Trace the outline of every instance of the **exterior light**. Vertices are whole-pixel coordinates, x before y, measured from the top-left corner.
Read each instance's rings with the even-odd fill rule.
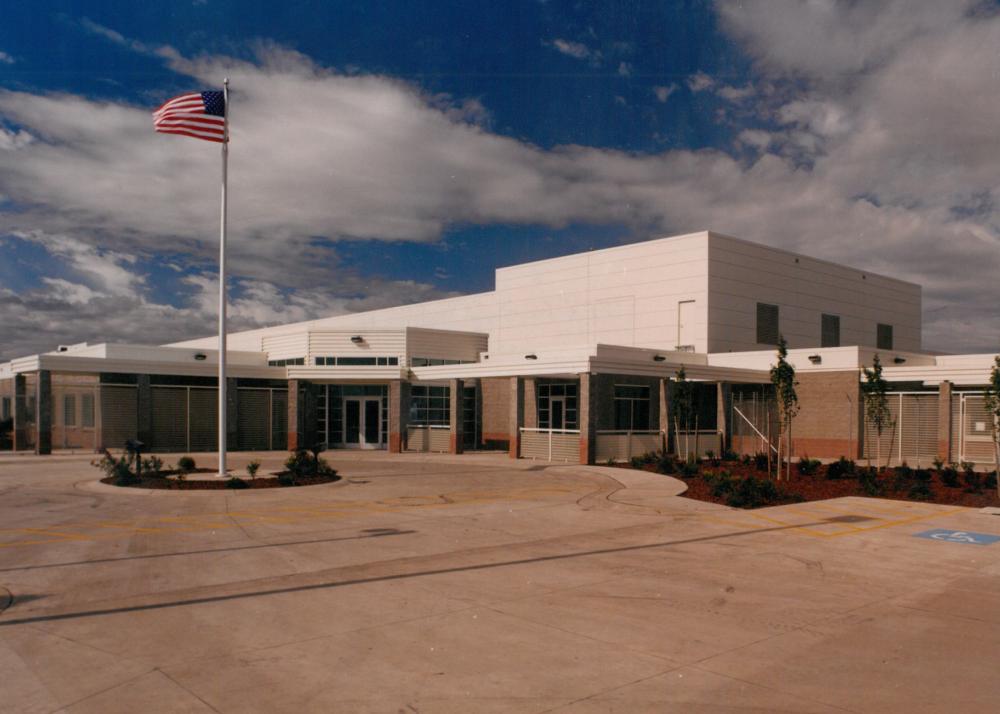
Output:
[[[364,338],[360,335],[356,335],[351,337],[351,341],[355,344],[359,344],[364,342]]]
[[[896,364],[902,364],[906,362],[906,358],[896,356],[893,361]]]
[[[822,356],[818,354],[808,356],[808,360],[813,364],[820,364],[822,361]]]
[[[662,362],[666,360],[666,356],[657,354],[653,356],[653,360],[657,362]]]
[[[533,353],[525,355],[525,359],[535,360],[537,359],[537,355]]]
[[[207,359],[207,355],[203,353],[198,353],[194,355],[194,359],[197,361],[203,361]]]

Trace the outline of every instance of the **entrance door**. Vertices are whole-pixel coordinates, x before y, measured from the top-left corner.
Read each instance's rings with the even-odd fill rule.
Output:
[[[696,340],[695,313],[695,301],[680,301],[678,304],[678,325],[677,350],[694,351]]]
[[[381,447],[381,400],[377,397],[345,397],[343,402],[344,424],[343,442],[347,448],[376,449]]]
[[[565,397],[554,397],[550,399],[550,422],[551,428],[560,430],[565,428]]]

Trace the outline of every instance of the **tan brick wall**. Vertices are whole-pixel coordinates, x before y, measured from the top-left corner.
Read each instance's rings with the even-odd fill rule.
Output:
[[[857,371],[849,370],[841,372],[829,372],[797,375],[798,384],[796,390],[799,401],[799,412],[792,424],[793,455],[817,458],[835,458],[842,456],[857,458],[859,453],[862,415],[859,375]]]
[[[509,440],[510,422],[510,405],[511,391],[510,378],[506,377],[498,378],[484,378],[480,380],[482,412],[481,432],[483,441],[494,440],[505,441]]]

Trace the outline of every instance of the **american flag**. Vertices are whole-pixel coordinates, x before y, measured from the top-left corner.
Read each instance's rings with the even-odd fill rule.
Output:
[[[162,133],[175,134],[221,143],[226,141],[225,100],[223,91],[206,91],[186,94],[168,100],[153,113],[155,131]]]

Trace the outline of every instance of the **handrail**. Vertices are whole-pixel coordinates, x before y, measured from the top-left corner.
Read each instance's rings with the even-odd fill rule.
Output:
[[[406,426],[409,428],[417,428],[440,429],[451,429],[450,425],[421,424],[415,424],[411,423]]]
[[[768,439],[742,412],[735,404],[731,406],[737,415],[738,414],[763,441],[767,443],[770,448],[776,453],[778,450]]]
[[[662,430],[599,430],[595,432],[598,435],[660,435],[665,432]]]

